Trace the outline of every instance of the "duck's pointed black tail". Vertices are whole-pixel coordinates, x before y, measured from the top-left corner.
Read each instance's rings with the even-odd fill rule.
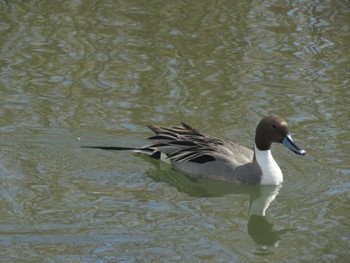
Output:
[[[83,148],[91,148],[95,149],[110,150],[114,150],[118,151],[125,150],[129,150],[134,151],[140,149],[136,147],[125,147],[109,146],[80,146]]]
[[[149,146],[141,147],[127,147],[109,146],[80,146],[83,148],[87,148],[98,149],[116,151],[121,151],[126,150],[138,153],[144,154],[151,157],[152,158],[157,159],[161,159],[161,152],[156,149]]]

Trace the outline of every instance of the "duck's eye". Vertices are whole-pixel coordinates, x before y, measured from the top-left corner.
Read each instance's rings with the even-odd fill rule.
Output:
[[[277,127],[274,123],[272,126],[275,130]]]

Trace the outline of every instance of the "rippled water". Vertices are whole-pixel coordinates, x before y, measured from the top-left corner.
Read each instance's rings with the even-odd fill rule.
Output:
[[[349,203],[350,151],[349,77],[350,67],[350,6],[348,1],[66,1],[0,1],[0,106],[0,259],[5,262],[250,262],[347,262],[350,255]],[[255,127],[260,118],[269,114],[278,114],[288,119],[294,140],[307,151],[306,157],[297,156],[278,145],[273,146],[273,152],[284,173],[285,181],[281,188],[234,185],[190,178],[158,162],[125,152],[109,152],[79,148],[83,144],[110,145],[144,145],[151,134],[144,124],[175,125],[182,120],[210,134],[237,141],[251,147]],[[264,217],[263,211],[269,205]]]

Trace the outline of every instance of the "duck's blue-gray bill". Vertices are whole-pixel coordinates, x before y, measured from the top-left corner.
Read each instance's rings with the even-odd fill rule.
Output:
[[[305,155],[305,151],[301,149],[296,145],[295,144],[293,141],[292,137],[289,134],[283,139],[282,144],[295,153],[301,155]]]

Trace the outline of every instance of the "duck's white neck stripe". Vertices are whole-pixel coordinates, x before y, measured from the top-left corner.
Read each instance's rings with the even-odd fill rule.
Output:
[[[277,185],[283,182],[283,177],[282,172],[278,165],[274,159],[271,153],[271,150],[267,150],[263,151],[258,149],[256,145],[254,145],[255,157],[262,171],[262,175],[261,184],[266,185]]]

